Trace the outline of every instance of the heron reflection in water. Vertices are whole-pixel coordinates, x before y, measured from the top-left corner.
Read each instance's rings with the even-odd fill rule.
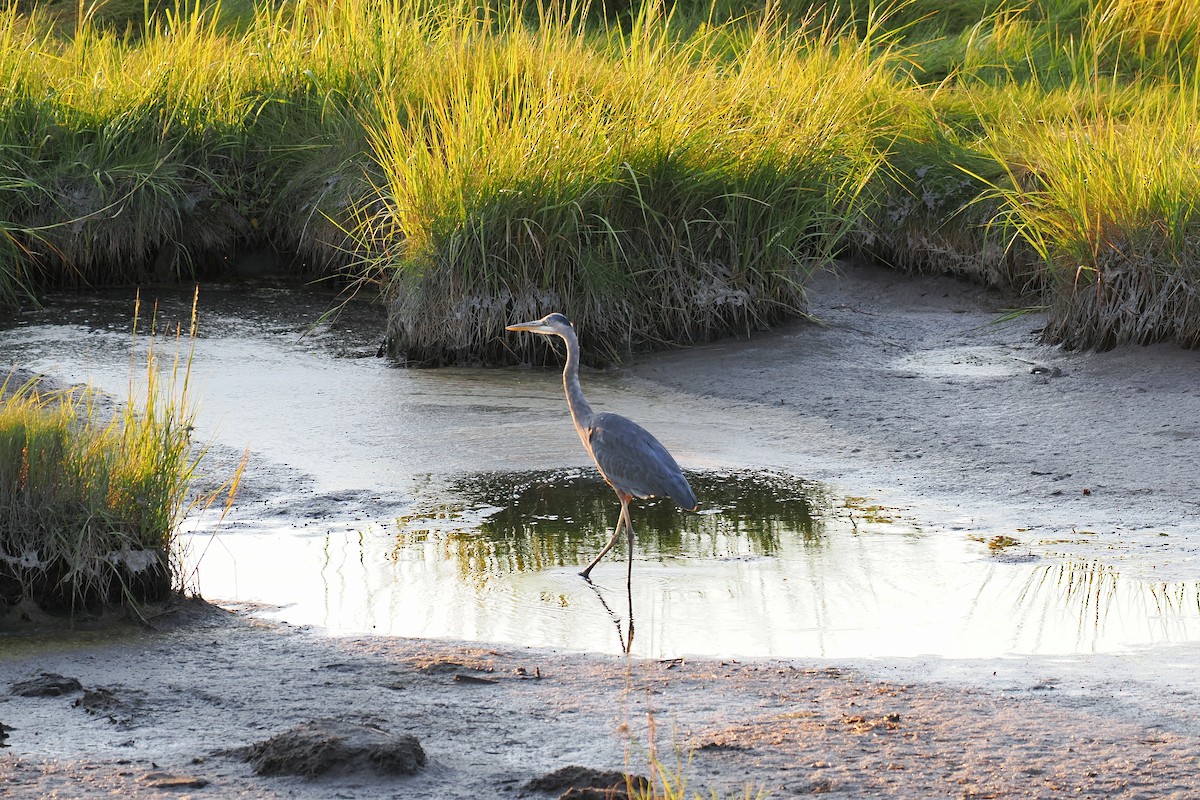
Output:
[[[695,511],[698,505],[694,492],[673,457],[656,438],[639,425],[621,415],[610,413],[594,413],[583,395],[578,376],[580,349],[574,328],[562,313],[552,313],[538,320],[507,326],[507,330],[559,336],[566,342],[567,354],[563,377],[566,398],[577,433],[605,480],[614,490],[621,504],[621,511],[612,536],[603,549],[581,573],[586,580],[591,571],[616,543],[623,527],[627,534],[629,553],[627,572],[627,587],[631,587],[634,533],[629,511],[630,499],[668,496],[686,510]],[[629,635],[632,641],[632,614]]]

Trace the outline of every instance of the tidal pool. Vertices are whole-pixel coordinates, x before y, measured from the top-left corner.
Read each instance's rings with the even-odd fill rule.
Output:
[[[374,356],[380,324],[368,314],[313,326],[332,299],[290,287],[255,285],[201,290],[199,336],[192,350],[197,440],[210,445],[213,469],[226,469],[244,449],[251,455],[245,492],[224,520],[212,512],[190,518],[182,541],[189,577],[208,600],[255,605],[263,615],[330,631],[447,638],[620,653],[634,621],[632,653],[664,659],[686,655],[856,658],[931,655],[953,658],[1103,652],[1200,640],[1200,581],[1157,581],[1126,576],[1112,565],[1022,544],[995,552],[963,531],[925,530],[872,503],[802,479],[803,466],[782,443],[763,445],[744,436],[756,420],[727,418],[692,398],[628,383],[620,372],[584,374],[583,383],[594,406],[624,412],[657,433],[685,466],[703,505],[700,513],[684,513],[668,501],[639,502],[632,510],[637,536],[631,593],[627,593],[623,542],[584,580],[577,573],[607,540],[620,506],[589,465],[568,420],[557,373],[526,370],[404,370]],[[131,338],[132,294],[114,293],[86,299],[64,295],[0,332],[0,361],[69,383],[86,382],[122,398],[137,380],[146,341]],[[187,317],[191,295],[165,292],[157,312],[161,330]]]
[[[272,616],[333,631],[443,637],[620,653],[628,639],[630,613],[635,623],[632,653],[661,659],[686,655],[812,657],[938,656],[975,658],[1014,654],[1075,654],[1196,640],[1200,635],[1200,583],[1159,584],[1126,579],[1106,564],[987,554],[986,547],[965,537],[928,533],[789,477],[770,473],[692,473],[689,477],[706,506],[697,514],[684,514],[667,501],[648,502],[633,513],[637,537],[631,596],[627,592],[623,542],[585,580],[577,573],[605,543],[618,509],[610,488],[585,471],[468,475],[449,481],[394,521],[352,525],[309,535],[269,528],[220,534],[215,546],[198,534],[191,546],[208,548],[199,573],[210,596],[273,604]]]

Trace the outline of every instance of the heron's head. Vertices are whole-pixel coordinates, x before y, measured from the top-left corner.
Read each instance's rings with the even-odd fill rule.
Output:
[[[567,332],[572,330],[571,324],[563,314],[555,312],[537,320],[506,326],[506,330],[513,331],[526,331],[540,334],[566,336]]]

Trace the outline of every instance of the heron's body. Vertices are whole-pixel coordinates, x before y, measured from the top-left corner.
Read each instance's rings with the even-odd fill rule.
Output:
[[[652,497],[669,497],[686,510],[696,510],[697,504],[696,497],[678,465],[663,445],[640,425],[618,414],[602,413],[594,416],[588,432],[590,438],[585,444],[605,479],[615,490],[640,499]]]
[[[564,390],[577,433],[606,481],[615,491],[621,503],[622,510],[612,537],[604,549],[582,572],[585,577],[615,543],[624,524],[628,534],[631,570],[634,535],[627,505],[632,498],[669,497],[685,509],[694,511],[698,506],[695,495],[675,460],[661,443],[644,428],[623,416],[611,413],[594,413],[584,397],[578,380],[579,346],[574,330],[564,315],[555,313],[538,320],[510,326],[506,329],[561,336],[567,345],[567,358],[563,374]]]

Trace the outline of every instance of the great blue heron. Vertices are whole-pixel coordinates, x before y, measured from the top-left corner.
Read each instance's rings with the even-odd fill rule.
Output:
[[[568,349],[562,378],[568,405],[578,435],[607,483],[614,489],[621,503],[621,511],[611,539],[599,554],[580,574],[585,578],[616,542],[624,525],[628,535],[629,553],[628,575],[631,577],[634,533],[629,513],[629,503],[632,498],[668,496],[685,509],[694,511],[699,507],[695,495],[675,460],[661,443],[642,427],[622,415],[610,413],[594,413],[583,395],[578,376],[580,349],[573,327],[562,313],[552,313],[538,320],[507,326],[507,330],[560,336]]]

